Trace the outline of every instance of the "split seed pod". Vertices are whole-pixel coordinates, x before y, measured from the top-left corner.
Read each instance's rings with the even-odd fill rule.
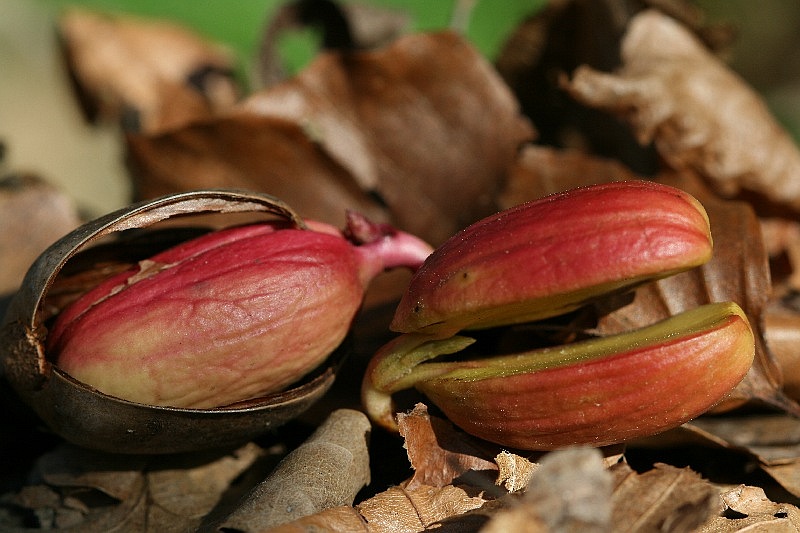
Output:
[[[417,239],[354,217],[351,231],[373,240],[359,247],[332,227],[301,220],[287,205],[268,195],[230,191],[200,191],[174,195],[129,207],[84,225],[52,246],[31,266],[22,289],[11,304],[2,328],[3,370],[10,383],[56,433],[82,446],[119,452],[164,453],[239,444],[300,414],[322,396],[332,383],[344,340],[367,283],[386,266],[417,266],[431,249]],[[273,220],[217,231],[156,253],[148,252],[133,260],[134,268],[110,278],[65,307],[51,293],[64,267],[97,249],[101,238],[127,230],[138,230],[170,218],[211,213],[271,216]],[[321,339],[299,321],[308,312],[326,338]],[[131,246],[112,242],[103,248],[129,255]],[[328,297],[347,300],[346,310],[333,306]],[[271,327],[274,319],[284,329]]]
[[[572,190],[513,208],[470,226],[437,249],[416,273],[398,307],[392,326],[404,334],[381,348],[370,363],[362,387],[362,400],[372,420],[391,429],[395,427],[392,393],[415,386],[465,431],[505,446],[543,450],[578,444],[603,445],[659,433],[706,412],[740,382],[750,367],[754,356],[754,336],[744,312],[733,302],[708,304],[635,331],[553,347],[486,357],[475,347],[479,357],[430,361],[444,354],[457,354],[475,342],[473,338],[454,334],[462,330],[500,327],[560,315],[605,295],[698,266],[710,258],[712,244],[708,219],[702,205],[690,195],[675,188],[648,182],[618,182]]]

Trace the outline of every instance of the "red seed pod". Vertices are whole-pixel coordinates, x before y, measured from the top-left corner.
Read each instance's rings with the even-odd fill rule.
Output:
[[[601,296],[698,266],[710,258],[712,245],[708,217],[697,200],[679,189],[645,182],[620,182],[569,191],[510,209],[470,226],[437,249],[417,271],[395,314],[392,328],[405,333],[382,347],[371,360],[362,385],[362,403],[373,421],[395,429],[393,393],[416,387],[465,431],[509,447],[543,450],[578,444],[603,445],[650,435],[675,427],[711,408],[742,380],[753,362],[755,338],[744,312],[733,302],[708,304],[634,331],[559,346],[499,356],[475,343],[468,358],[458,359],[458,353],[476,341],[457,331],[511,325],[560,315]],[[434,360],[444,354],[452,355],[444,362]]]
[[[119,452],[160,453],[217,447],[241,442],[294,417],[316,401],[330,387],[342,343],[369,281],[385,268],[418,266],[431,250],[425,243],[407,234],[365,220],[353,213],[347,235],[325,224],[302,221],[288,206],[268,195],[230,191],[198,191],[170,196],[129,207],[84,225],[55,244],[32,265],[22,289],[13,299],[2,328],[2,368],[11,384],[53,430],[79,445]],[[267,213],[281,218],[214,232],[160,252],[139,257],[137,266],[104,281],[64,309],[48,294],[62,270],[76,255],[93,252],[91,245],[125,230],[144,228],[165,219],[212,213]],[[102,245],[125,256],[128,243]]]

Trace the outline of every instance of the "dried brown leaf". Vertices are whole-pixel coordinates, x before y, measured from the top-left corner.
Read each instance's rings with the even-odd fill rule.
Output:
[[[355,508],[348,506],[337,506],[270,529],[269,533],[307,533],[327,531],[354,533],[360,532],[367,533],[373,530]]]
[[[399,39],[387,48],[370,52],[320,55],[308,68],[292,79],[265,92],[253,95],[243,103],[244,108],[256,114],[286,118],[305,124],[328,153],[350,172],[363,189],[379,194],[389,207],[397,225],[437,243],[479,217],[494,211],[494,195],[521,142],[531,138],[533,133],[529,123],[521,117],[515,100],[489,64],[466,41],[452,33],[410,35]]]
[[[197,524],[220,502],[220,496],[226,492],[234,481],[262,455],[262,449],[251,443],[240,448],[233,453],[221,457],[206,464],[196,465],[189,461],[182,461],[177,457],[172,458],[159,468],[147,472],[148,495],[151,506],[160,509],[165,516],[178,516],[185,520],[194,520]],[[157,525],[164,521],[155,521]],[[185,459],[192,459],[190,455]]]
[[[699,418],[687,424],[685,428],[692,432],[708,437],[709,441],[734,449],[738,449],[750,453],[763,464],[772,465],[792,463],[800,461],[800,419],[780,414],[763,414],[735,416],[734,415]]]
[[[503,451],[495,457],[495,461],[499,470],[498,477],[496,484],[501,485],[510,493],[516,492],[525,489],[539,465],[525,458],[507,451]]]
[[[238,90],[232,76],[233,56],[221,46],[207,42],[183,27],[162,21],[145,21],[126,16],[108,16],[77,8],[66,12],[59,21],[59,29],[69,69],[89,118],[120,121],[125,129],[151,132],[176,126],[231,106],[238,97]]]
[[[653,141],[662,158],[674,169],[688,169],[699,173],[722,194],[729,196],[744,190],[757,193],[773,201],[796,209],[800,208],[800,182],[795,177],[800,167],[800,154],[792,138],[779,125],[757,93],[713,55],[679,22],[653,10],[638,14],[630,23],[622,45],[623,67],[613,74],[598,71],[588,67],[579,67],[563,85],[573,97],[584,104],[616,114],[629,122],[642,145]]]
[[[346,409],[340,409],[331,413],[318,429],[301,445],[284,458],[267,479],[254,488],[231,514],[222,521],[219,527],[258,533],[329,508],[352,504],[358,491],[369,482],[370,474],[367,444],[370,428],[369,421],[362,412]]]
[[[405,439],[405,446],[411,464],[415,471],[411,479],[407,481],[406,489],[413,490],[422,485],[437,487],[444,487],[469,471],[497,471],[497,464],[483,457],[486,453],[477,440],[456,429],[448,421],[428,415],[427,406],[420,403],[409,413],[398,413],[398,424],[400,433]]]
[[[504,450],[494,458],[499,470],[496,484],[501,485],[510,493],[522,491],[526,489],[540,464],[528,458]],[[597,449],[603,454],[603,462],[606,467],[610,467],[621,461],[624,455],[624,445],[613,445]]]
[[[729,27],[707,24],[702,11],[695,3],[685,0],[560,0],[547,3],[519,25],[505,42],[496,60],[498,70],[517,96],[525,114],[531,118],[540,133],[540,141],[544,144],[567,148],[577,148],[620,161],[641,173],[651,174],[659,167],[655,151],[651,146],[641,147],[629,128],[610,114],[582,105],[558,87],[558,74],[571,72],[581,64],[603,71],[610,71],[620,65],[619,46],[627,24],[636,13],[648,8],[655,8],[683,22],[715,50],[727,47],[733,38]]]
[[[653,531],[692,531],[718,513],[721,507],[718,490],[692,470],[663,464],[656,464],[655,468],[639,475],[623,462],[609,469],[614,479],[611,522],[613,531],[618,532]]]
[[[31,474],[31,482],[11,499],[15,506],[35,515],[41,529],[60,528],[64,530],[86,532],[136,531],[149,532],[184,531],[197,528],[218,503],[233,481],[258,458],[262,456],[262,449],[252,443],[225,455],[192,454],[158,457],[108,454],[86,450],[69,445],[61,445],[39,458]],[[0,529],[10,524],[0,522]]]
[[[800,511],[793,505],[774,503],[768,499],[761,488],[742,485],[723,492],[720,495],[727,511],[739,518],[729,518],[725,515],[712,518],[696,530],[699,533],[717,533],[751,531],[756,532],[764,531],[775,532],[794,532],[800,528]]]
[[[463,433],[445,420],[429,416],[425,404],[418,404],[411,412],[398,414],[398,421],[410,462],[415,471],[412,477],[360,503],[351,509],[345,507],[329,509],[286,524],[277,530],[286,532],[311,530],[319,524],[336,524],[335,530],[359,531],[367,529],[374,532],[422,531],[443,521],[447,522],[447,527],[460,528],[482,524],[487,520],[486,513],[466,516],[470,511],[481,509],[484,503],[491,500],[484,490],[493,488],[491,478],[496,476],[498,464],[486,458],[497,452],[497,448]],[[521,457],[506,452],[498,455],[500,463],[508,467],[514,456],[520,469],[529,469],[533,464]],[[518,488],[523,488],[528,479],[523,472],[516,472]],[[507,483],[510,479],[500,479],[496,484]]]
[[[484,526],[480,530],[481,533],[504,533],[512,531],[516,533],[549,533],[553,531],[537,513],[537,509],[526,505],[519,504],[508,509],[505,509],[494,514]]]
[[[240,113],[218,117],[213,120],[189,125],[179,129],[153,136],[132,135],[128,137],[128,159],[138,196],[146,198],[160,196],[172,192],[196,189],[239,188],[265,191],[287,202],[304,217],[314,218],[343,228],[347,209],[355,210],[376,221],[387,221],[386,211],[361,190],[349,174],[310,138],[300,125],[285,120]]]
[[[692,438],[706,446],[719,447],[743,453],[755,459],[763,470],[791,494],[800,498],[800,439],[800,420],[786,415],[765,414],[746,416],[703,417],[684,425],[679,432],[684,437]]]
[[[449,517],[456,516],[481,507],[487,501],[479,495],[470,495],[465,489],[451,485],[436,487],[420,485],[413,489],[406,489],[402,484],[391,488],[357,505],[356,508],[369,524],[370,530],[376,533],[393,533],[422,531],[432,525]]]
[[[137,189],[143,197],[190,188],[222,186],[249,187],[280,196],[304,215],[337,224],[343,215],[331,216],[331,210],[357,209],[376,219],[375,213],[387,212],[389,221],[436,244],[475,220],[496,211],[495,197],[520,143],[534,135],[529,122],[519,115],[517,104],[488,62],[464,40],[450,33],[409,35],[380,50],[370,52],[324,53],[293,79],[253,95],[226,115],[159,136],[131,137],[129,156]]]
[[[800,460],[787,463],[762,465],[762,469],[782,487],[788,492],[797,498],[800,498]]]
[[[93,531],[113,530],[120,527],[142,528],[146,520],[147,508],[145,504],[146,480],[142,470],[146,463],[140,458],[119,457],[107,454],[98,454],[67,445],[63,445],[44,455],[38,460],[32,473],[32,482],[22,493],[23,498],[19,503],[35,514],[41,528],[72,527],[76,530]],[[40,494],[44,490],[52,494],[50,499],[30,499],[31,484]],[[80,501],[84,501],[83,505],[76,505]]]

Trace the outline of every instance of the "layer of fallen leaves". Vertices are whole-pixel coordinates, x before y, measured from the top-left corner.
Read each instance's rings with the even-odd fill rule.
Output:
[[[424,531],[723,531],[800,529],[800,406],[800,299],[799,152],[753,89],[726,66],[719,54],[732,38],[726,28],[704,25],[701,12],[682,1],[555,0],[520,25],[493,66],[455,32],[401,35],[404,17],[324,3],[331,11],[309,18],[309,2],[290,2],[266,28],[259,71],[265,87],[248,95],[235,82],[231,57],[217,46],[169,24],[69,11],[59,25],[65,56],[79,96],[90,119],[116,122],[124,132],[129,168],[138,199],[195,188],[238,187],[269,191],[306,215],[340,225],[348,208],[440,242],[479,217],[533,198],[585,184],[644,177],[682,187],[699,197],[709,212],[716,249],[713,261],[699,269],[644,286],[628,296],[599,303],[580,316],[581,335],[602,335],[641,325],[709,301],[735,300],[744,308],[757,332],[757,359],[746,379],[715,412],[662,435],[603,450],[577,448],[543,454],[506,450],[466,435],[410,397],[399,419],[402,436],[372,434],[358,407],[358,389],[365,361],[387,334],[388,319],[404,278],[387,278],[378,284],[382,306],[367,306],[355,327],[355,350],[328,398],[297,422],[235,450],[162,457],[117,456],[77,449],[44,432],[3,383],[0,450],[3,465],[0,527],[10,530],[59,529],[78,531]],[[20,284],[24,268],[45,246],[80,222],[76,211],[63,194],[34,179],[12,175],[0,182],[0,283],[5,294]],[[284,78],[273,52],[279,32],[304,24],[321,25],[326,38],[318,57],[295,77]]]

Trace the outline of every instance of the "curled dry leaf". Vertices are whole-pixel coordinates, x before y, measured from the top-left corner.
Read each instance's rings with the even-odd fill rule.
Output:
[[[327,509],[352,504],[358,491],[370,481],[369,457],[367,447],[370,425],[367,417],[358,411],[342,409],[333,412],[314,433],[301,445],[284,458],[268,478],[254,488],[233,513],[224,519],[220,527],[257,533]]]
[[[273,450],[264,450],[251,442],[237,449],[219,456],[196,454],[160,458],[153,460],[146,472],[148,515],[148,524],[167,524],[174,523],[189,528],[196,527],[200,529],[221,503],[228,492],[236,483],[238,478],[242,475],[258,461],[270,455]],[[279,446],[274,450],[276,455],[283,449]],[[274,461],[278,460],[273,456],[268,458]]]
[[[689,468],[681,468],[659,463],[644,472],[636,472],[625,462],[616,463],[605,470],[596,459],[576,463],[573,454],[582,450],[562,450],[544,456],[526,493],[495,514],[483,531],[539,531],[570,530],[567,525],[579,523],[581,515],[589,506],[569,506],[583,498],[594,502],[594,514],[582,516],[591,522],[581,524],[580,531],[674,531],[735,532],[751,525],[779,528],[796,524],[799,511],[793,505],[773,502],[765,497],[762,488],[742,486],[722,490]],[[559,475],[570,481],[567,487],[559,491],[557,480]]]
[[[509,165],[515,160],[518,145],[533,136],[532,126],[519,115],[517,104],[492,68],[469,44],[452,33],[407,35],[386,48],[371,52],[323,53],[297,77],[253,95],[228,113],[156,136],[129,136],[129,158],[137,191],[144,196],[201,187],[245,187],[265,191],[285,199],[303,215],[337,225],[345,208],[355,209],[378,221],[381,213],[396,226],[437,244],[474,220],[495,211],[495,197]]]
[[[738,518],[727,518],[723,516],[715,517],[701,527],[697,529],[698,533],[719,533],[739,531],[797,531],[800,527],[800,510],[795,506],[771,501],[760,487],[755,487],[742,485],[720,493],[720,496],[725,507],[724,513],[740,517]]]
[[[800,152],[791,137],[782,129],[757,93],[713,55],[681,23],[650,9],[638,15],[631,22],[622,44],[622,67],[616,74],[601,72],[588,67],[579,67],[563,85],[573,97],[586,105],[616,114],[630,123],[642,144],[653,142],[663,159],[674,169],[689,169],[699,173],[724,195],[734,195],[742,190],[756,193],[774,202],[800,210],[800,180],[795,179],[800,167]]]
[[[429,416],[426,405],[418,403],[411,412],[398,414],[398,427],[405,440],[405,445],[411,465],[415,471],[411,479],[407,481],[406,488],[411,491],[421,485],[441,487],[451,484],[454,480],[470,471],[497,471],[498,467],[496,463],[484,458],[486,445],[456,429],[448,422],[442,419]]]
[[[411,412],[399,415],[399,425],[404,437],[409,460],[415,472],[411,478],[351,507],[332,508],[286,524],[278,532],[305,531],[318,524],[325,524],[328,529],[352,531],[367,530],[375,532],[421,531],[436,523],[450,519],[456,519],[465,513],[481,508],[484,503],[505,492],[492,485],[500,462],[485,458],[497,453],[497,447],[466,435],[447,421],[429,415],[425,404],[417,404]],[[508,465],[512,455],[522,469],[530,469],[531,462],[526,467],[524,458],[505,453],[501,464]],[[518,481],[520,490],[524,482],[520,471]],[[498,480],[497,484],[508,483],[508,479]]]
[[[112,17],[80,9],[70,9],[59,20],[59,29],[68,66],[88,118],[120,121],[125,130],[152,132],[183,124],[190,120],[210,114],[234,104],[239,92],[233,79],[233,57],[226,49],[206,41],[180,26],[162,21],[146,21],[122,16]]]
[[[353,533],[361,532],[366,533],[374,532],[376,530],[370,527],[356,509],[350,506],[338,506],[310,515],[301,518],[269,529],[269,533],[306,533],[320,531],[333,531]]]
[[[652,174],[659,164],[654,149],[640,146],[627,126],[609,114],[580,104],[558,87],[557,78],[559,73],[571,72],[581,64],[603,71],[609,71],[619,66],[619,44],[629,21],[637,13],[648,8],[658,9],[683,22],[715,50],[725,48],[731,41],[731,31],[723,26],[706,24],[703,12],[695,3],[684,0],[561,0],[546,3],[517,27],[505,42],[496,60],[498,70],[520,101],[524,113],[531,118],[540,134],[539,139],[543,144],[584,149],[603,156],[614,158],[641,173]]]
[[[495,461],[499,469],[498,477],[496,484],[501,485],[510,493],[516,492],[526,488],[538,466],[538,464],[518,455],[505,451],[503,451],[495,457]]]
[[[254,95],[244,102],[244,108],[255,114],[287,118],[304,124],[333,158],[346,168],[363,189],[379,194],[391,209],[398,225],[424,237],[433,230],[439,234],[430,240],[438,242],[469,223],[493,210],[493,197],[508,165],[513,161],[519,143],[533,136],[530,126],[518,113],[516,102],[488,63],[464,40],[452,33],[410,35],[402,38],[383,50],[353,54],[324,54],[299,75],[267,92]]]

